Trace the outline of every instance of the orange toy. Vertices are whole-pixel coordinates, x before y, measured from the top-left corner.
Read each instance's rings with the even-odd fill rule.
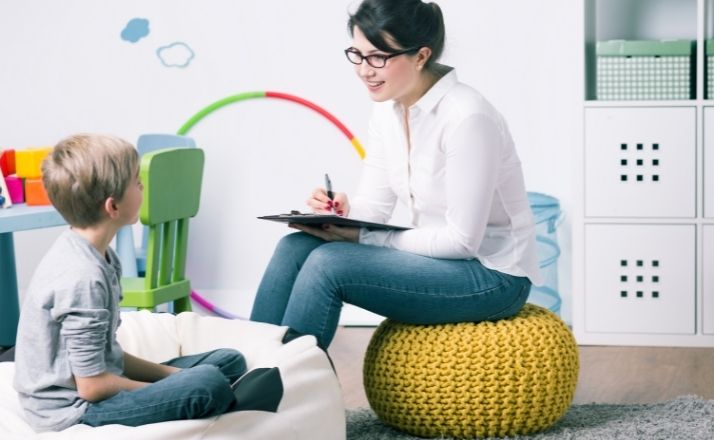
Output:
[[[42,179],[38,178],[29,178],[25,180],[25,201],[27,205],[50,205],[51,203],[49,199],[46,191],[43,184]]]

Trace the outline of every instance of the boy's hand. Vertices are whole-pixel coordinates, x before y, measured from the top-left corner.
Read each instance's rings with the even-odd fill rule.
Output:
[[[180,372],[183,369],[175,367],[166,365],[161,365],[164,367],[167,376],[173,374]]]
[[[128,378],[144,382],[152,383],[164,378],[181,370],[180,369],[172,366],[154,363],[132,355],[124,351],[124,373]]]

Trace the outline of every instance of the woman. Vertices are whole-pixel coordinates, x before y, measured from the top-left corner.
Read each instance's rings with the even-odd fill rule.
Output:
[[[515,315],[526,301],[532,282],[539,283],[533,220],[525,190],[521,166],[504,119],[477,91],[458,81],[453,68],[436,63],[443,50],[445,31],[440,6],[415,0],[364,0],[347,22],[354,44],[344,52],[376,103],[371,120],[363,175],[356,195],[351,202],[343,192],[330,199],[322,187],[314,191],[307,203],[316,213],[335,213],[374,222],[387,222],[398,200],[409,207],[413,229],[406,231],[381,231],[325,225],[321,228],[291,225],[302,232],[288,235],[279,242],[259,287],[250,319],[288,326],[298,332],[315,335],[321,347],[327,349],[334,335],[343,301],[405,323],[425,324],[493,320]]]

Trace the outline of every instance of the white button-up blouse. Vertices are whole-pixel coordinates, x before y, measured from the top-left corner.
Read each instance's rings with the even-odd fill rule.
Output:
[[[417,102],[409,108],[409,143],[407,138],[403,106],[392,101],[375,104],[370,123],[366,157],[359,187],[351,202],[349,217],[378,222],[388,221],[398,200],[408,206],[413,229],[405,231],[360,230],[360,243],[387,247],[435,258],[456,259],[477,259],[486,267],[516,276],[526,276],[535,284],[541,283],[537,258],[534,223],[525,188],[520,161],[505,121],[495,108],[476,90],[458,81],[452,68]]]

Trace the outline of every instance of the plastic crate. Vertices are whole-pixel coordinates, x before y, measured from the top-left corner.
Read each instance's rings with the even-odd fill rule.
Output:
[[[664,40],[658,41],[612,40],[597,42],[596,46],[597,64],[597,77],[596,84],[598,100],[686,100],[695,98],[694,64],[695,42],[690,40]]]

